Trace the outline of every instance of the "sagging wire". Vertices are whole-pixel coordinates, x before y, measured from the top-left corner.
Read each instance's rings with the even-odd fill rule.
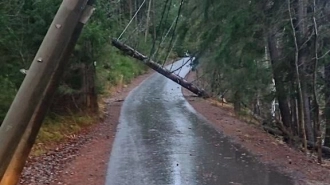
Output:
[[[197,53],[198,52],[195,53],[185,62],[178,68],[170,72],[173,73],[179,70],[180,70],[178,74],[180,73],[182,68],[190,62],[190,61],[193,62],[193,58],[195,58],[195,56]]]
[[[120,39],[122,36],[126,31],[129,26],[137,15],[139,11],[140,11],[144,4],[145,4],[146,0],[144,0],[141,4],[137,11],[136,11],[134,15],[124,29],[117,39],[117,40],[121,40]]]
[[[176,43],[177,39],[176,37],[175,41],[176,42],[172,45],[176,30],[180,15],[181,15],[182,5],[183,7],[184,0],[181,0],[181,2],[179,8],[177,17],[179,17],[176,20],[174,28],[172,34],[171,39],[169,44],[168,53],[163,64],[165,63],[170,53],[174,47]],[[173,62],[170,69],[171,70],[173,66]]]
[[[142,23],[143,22],[139,23],[136,27],[127,37],[128,38],[123,39],[122,42],[125,43],[126,43],[127,39],[128,40],[134,35],[139,34],[136,32],[139,28],[140,26],[141,28]],[[142,31],[144,31],[143,29]]]
[[[156,31],[156,37],[153,41],[152,47],[150,51],[149,56],[152,56],[154,52],[157,39],[158,39],[158,35],[157,34],[160,30],[164,17],[165,12],[167,7],[167,5],[169,2],[169,0],[166,0],[161,16],[161,19],[159,23],[158,28]],[[149,61],[150,60],[153,58],[149,57]]]
[[[166,33],[164,37],[162,37],[162,39],[158,46],[157,50],[155,51],[151,57],[152,59],[156,54],[156,59],[158,57],[157,53],[158,53],[160,48],[164,42],[171,30],[174,25],[174,23],[177,21],[175,20],[179,17],[176,17],[173,21],[170,27]]]

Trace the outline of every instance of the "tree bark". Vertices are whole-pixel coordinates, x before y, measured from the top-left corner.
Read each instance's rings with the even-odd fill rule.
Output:
[[[305,41],[308,39],[308,23],[309,19],[307,13],[308,0],[298,0],[297,9],[297,21],[296,30],[294,30],[297,34],[298,53],[298,65],[300,66],[299,71],[301,82],[300,81],[301,85],[302,99],[301,100],[303,104],[304,108],[304,119],[307,138],[309,141],[314,142],[314,133],[312,125],[311,116],[310,103],[309,98],[309,94],[307,90],[308,88],[308,80],[307,75],[308,71],[307,69],[310,65],[309,61],[311,52],[310,51],[307,46],[308,42]]]
[[[325,107],[325,111],[326,125],[325,138],[324,145],[330,147],[330,63],[329,63],[324,66],[325,73],[325,103],[326,103]]]
[[[239,114],[241,110],[241,93],[238,91],[236,91],[234,95],[234,112],[237,114]]]
[[[330,62],[327,56],[326,61],[324,66],[325,76],[325,90],[324,94],[325,102],[325,111],[326,127],[325,136],[324,145],[330,147]],[[322,21],[323,22],[326,24],[327,23],[330,21],[330,2],[328,1],[323,1],[323,4],[321,5],[323,14],[325,15]],[[328,37],[326,37],[323,39],[324,47],[325,48],[329,49],[330,45],[330,38]]]
[[[146,23],[145,38],[145,42],[147,42],[147,38],[149,31],[149,25],[150,17],[150,13],[152,2],[152,0],[149,0],[147,14]]]
[[[130,18],[133,17],[133,5],[132,1],[134,0],[129,0],[129,12]]]
[[[308,80],[304,80],[304,85],[302,87],[303,98],[304,110],[304,116],[305,120],[304,120],[307,137],[307,140],[313,142],[315,141],[314,132],[313,125],[312,127],[311,110],[311,106],[309,94],[306,87],[307,86],[306,81]]]
[[[290,99],[291,114],[292,118],[292,124],[291,128],[293,135],[300,135],[299,130],[300,130],[298,122],[298,109],[297,111],[298,105],[296,97],[293,97],[293,95]],[[293,84],[292,86],[293,88],[291,89],[295,89]],[[293,83],[292,81],[291,83]]]
[[[152,33],[153,37],[151,38],[153,38],[153,42],[156,42],[157,40],[157,33],[156,26],[157,28],[156,21],[156,14],[157,16],[155,6],[156,3],[155,0],[153,2],[152,0],[153,14],[153,19],[152,17],[153,23],[153,29]]]
[[[313,13],[314,33],[314,53],[315,59],[312,61],[314,62],[313,69],[313,80],[312,84],[313,88],[313,99],[314,127],[315,131],[314,132],[315,137],[316,135],[315,141],[316,139],[315,145],[317,145],[318,161],[320,164],[322,161],[322,135],[319,111],[319,107],[317,89],[317,81],[318,61],[318,42],[319,38],[318,31],[318,25],[316,19],[316,0],[313,0]]]
[[[167,69],[149,59],[144,55],[140,53],[134,49],[122,43],[115,39],[113,39],[112,42],[113,45],[122,51],[126,54],[141,61],[142,61],[149,67],[168,78],[194,93],[199,96],[205,98],[209,98],[209,94],[207,93],[202,89],[200,89],[191,83],[188,82],[183,78],[173,73]]]
[[[92,113],[97,113],[98,111],[98,107],[96,90],[95,85],[95,69],[94,65],[90,64],[83,64],[83,69],[82,67],[83,73],[83,85],[82,89],[83,95],[83,105],[85,105],[88,110]]]
[[[276,45],[277,42],[276,33],[269,33],[268,38],[268,43],[270,58],[272,66],[274,81],[275,81],[276,95],[279,105],[280,113],[281,115],[281,119],[283,123],[286,128],[290,128],[291,124],[291,120],[290,109],[286,90],[285,89],[285,83],[283,80],[283,72],[281,68],[279,66],[281,55],[281,48],[278,48]]]

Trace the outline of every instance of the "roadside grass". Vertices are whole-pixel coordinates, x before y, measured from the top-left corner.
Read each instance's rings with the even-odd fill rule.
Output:
[[[65,140],[74,138],[76,134],[80,132],[82,129],[92,125],[93,124],[98,122],[97,116],[90,115],[74,114],[76,115],[63,116],[55,115],[50,117],[50,116],[45,119],[43,124],[39,132],[34,146],[31,152],[31,156],[38,156],[43,154],[54,147],[56,144]]]

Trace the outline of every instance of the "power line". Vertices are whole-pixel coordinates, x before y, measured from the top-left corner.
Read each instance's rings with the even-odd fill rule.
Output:
[[[136,31],[141,27],[142,23],[141,21],[134,29],[135,30],[131,31],[132,32],[128,34],[127,38],[125,38],[121,41],[124,43],[128,40],[134,35],[136,35],[140,32]]]
[[[164,17],[165,12],[167,7],[167,5],[169,2],[169,0],[166,0],[161,16],[161,19],[159,23],[158,28],[156,31],[156,37],[153,41],[152,48],[151,48],[149,56],[153,56],[152,55],[155,49],[156,42],[158,38],[158,34],[157,34],[160,30]],[[151,58],[152,57],[149,57],[149,61]]]
[[[144,0],[138,9],[135,13],[134,15],[124,29],[117,39],[118,41],[126,31],[129,26],[137,15],[140,10],[143,6],[145,4],[146,0]]]
[[[174,39],[177,26],[178,22],[181,12],[184,0],[181,0],[181,2],[179,8],[177,17],[178,17],[176,20],[174,28],[172,34],[171,39],[169,45],[167,57],[166,56],[164,64],[166,61],[168,56],[170,51],[171,51],[174,46],[174,44],[171,48],[172,42],[173,44],[173,39]],[[172,69],[173,64],[173,62],[171,67]]]
[[[170,72],[173,73],[179,70],[181,71],[181,70],[189,61],[193,61],[192,58],[193,60],[194,56],[193,54],[189,59],[178,68]]]
[[[157,54],[161,46],[164,42],[171,30],[174,25],[174,23],[177,21],[175,20],[179,17],[176,17],[173,21],[170,27],[165,35],[162,39],[158,46],[157,50],[155,51],[151,57],[151,58],[155,57],[153,56],[156,55],[156,52]],[[157,59],[157,56],[156,57]]]
[[[172,46],[169,51],[168,51],[166,56],[163,62],[163,67],[166,62],[170,54],[175,46],[178,39],[177,36],[173,44],[172,45]],[[172,62],[170,70],[172,69],[174,63]]]

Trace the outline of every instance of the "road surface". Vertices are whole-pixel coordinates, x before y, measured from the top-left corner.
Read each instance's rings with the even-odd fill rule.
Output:
[[[239,147],[233,144],[215,129],[186,102],[182,94],[180,86],[159,74],[154,74],[146,80],[129,94],[122,107],[120,120],[109,163],[106,181],[106,185],[227,185],[289,185],[293,184],[289,178],[260,164],[255,158]],[[180,76],[185,76],[189,70],[189,66],[185,66],[180,72]],[[185,58],[175,63],[173,68],[181,66],[181,64],[189,58]]]

